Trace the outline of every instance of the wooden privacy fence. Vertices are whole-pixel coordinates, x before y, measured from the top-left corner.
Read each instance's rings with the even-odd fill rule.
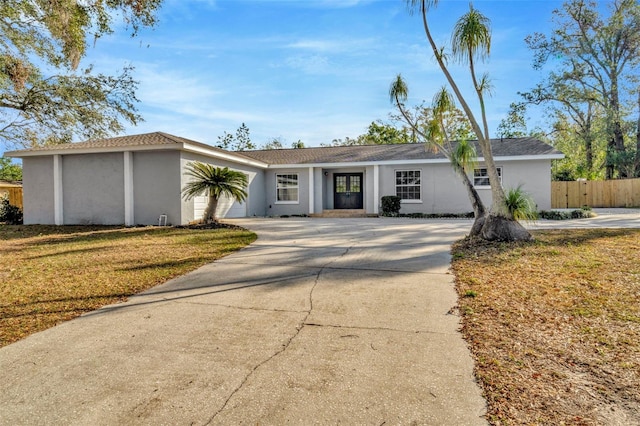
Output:
[[[611,180],[603,181],[572,181],[568,182],[558,181],[553,181],[551,187],[551,204],[552,208],[580,208],[584,206],[599,208],[640,207],[640,178],[636,179]]]
[[[23,207],[23,192],[22,187],[15,185],[10,184],[6,186],[0,183],[0,198],[8,194],[9,203],[22,209]]]

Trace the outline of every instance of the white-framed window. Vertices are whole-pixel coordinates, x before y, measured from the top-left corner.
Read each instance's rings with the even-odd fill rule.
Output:
[[[299,200],[299,177],[297,173],[290,174],[276,174],[276,203],[287,204],[296,204]]]
[[[396,195],[404,202],[421,202],[421,170],[396,170],[395,173],[396,180],[395,184],[396,190]]]
[[[473,181],[475,187],[490,187],[490,183],[487,168],[483,167],[484,168],[478,168],[474,169],[474,174]],[[502,184],[502,167],[497,167],[497,171],[500,181],[501,186]]]

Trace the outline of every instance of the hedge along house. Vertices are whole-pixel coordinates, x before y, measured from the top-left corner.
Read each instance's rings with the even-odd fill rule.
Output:
[[[218,217],[305,215],[321,215],[333,211],[351,211],[373,215],[379,214],[382,195],[399,195],[402,200],[401,213],[464,213],[472,210],[464,187],[444,156],[429,150],[422,144],[351,146],[230,152],[198,142],[160,132],[14,151],[4,155],[23,158],[24,224],[103,224],[154,225],[163,214],[169,224],[186,224],[201,218],[206,202],[206,197],[184,200],[181,191],[188,178],[184,169],[189,162],[198,161],[245,172],[249,178],[248,197],[245,203],[221,200]],[[493,154],[504,188],[522,186],[534,199],[540,209],[550,209],[551,160],[563,158],[562,153],[535,138],[492,139]],[[488,206],[492,198],[486,171],[480,158],[471,178]]]

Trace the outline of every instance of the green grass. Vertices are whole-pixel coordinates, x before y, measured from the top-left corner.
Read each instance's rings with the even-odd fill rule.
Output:
[[[130,228],[87,226],[18,226],[0,225],[0,347],[105,305],[125,300],[129,296],[186,273],[246,246],[255,240],[255,234],[239,228],[198,229],[158,228],[154,227]]]

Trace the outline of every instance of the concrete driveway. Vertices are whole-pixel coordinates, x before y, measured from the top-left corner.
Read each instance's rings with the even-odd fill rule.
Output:
[[[452,276],[448,273],[450,244],[468,232],[470,221],[378,219],[248,219],[235,222],[259,233],[257,242],[243,250],[118,305],[110,306],[30,337],[0,350],[0,424],[197,424],[340,424],[385,425],[398,424],[462,425],[484,424],[485,403],[472,376],[473,362],[458,330],[460,319],[449,311],[457,304]]]

